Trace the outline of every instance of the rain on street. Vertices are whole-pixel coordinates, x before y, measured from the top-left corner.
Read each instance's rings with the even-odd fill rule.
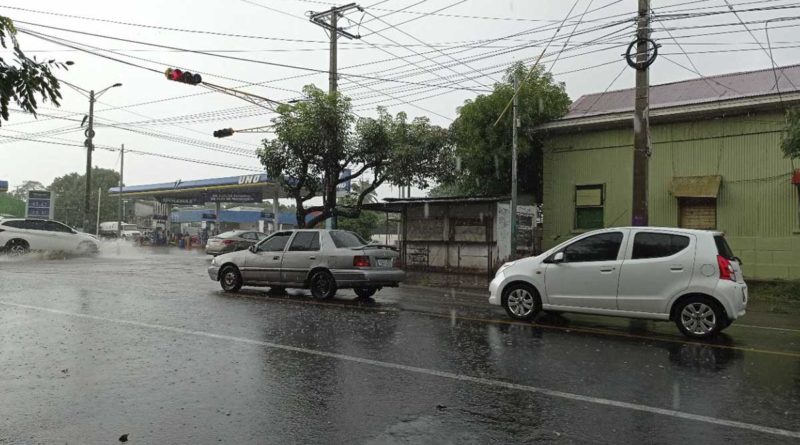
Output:
[[[271,296],[264,289],[247,288],[238,294],[224,294],[205,272],[209,260],[199,254],[125,249],[121,254],[106,251],[96,258],[52,259],[0,259],[0,443],[114,443],[125,433],[130,443],[531,443],[674,443],[688,441],[707,443],[790,443],[800,438],[800,325],[791,317],[752,310],[716,340],[696,343],[679,335],[672,324],[577,315],[542,315],[533,324],[508,321],[501,308],[489,306],[483,293],[406,286],[381,291],[371,300],[357,300],[351,290],[341,290],[333,300],[317,301],[299,290]]]

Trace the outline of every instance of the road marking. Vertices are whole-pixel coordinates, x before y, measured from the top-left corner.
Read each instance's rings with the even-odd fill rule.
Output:
[[[413,366],[300,347],[286,345],[265,341],[195,330],[122,319],[111,318],[30,305],[14,303],[0,300],[0,305],[80,318],[208,338],[224,340],[323,357],[391,369],[496,387],[515,390],[569,400],[619,408],[676,418],[753,431],[755,432],[800,439],[800,432],[744,422],[724,419],[646,405],[590,396],[527,385]]]
[[[761,329],[778,331],[787,332],[800,333],[800,329],[781,328],[755,325],[742,324],[734,322],[731,326],[733,327]]]

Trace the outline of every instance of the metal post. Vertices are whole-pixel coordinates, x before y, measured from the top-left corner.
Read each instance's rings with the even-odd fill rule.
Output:
[[[515,94],[513,98],[512,144],[511,200],[510,207],[510,221],[511,225],[510,242],[510,260],[516,259],[517,243],[517,219],[516,215],[517,209],[517,195],[518,191],[517,176],[518,149],[517,144],[518,122],[518,94]],[[513,83],[515,93],[518,87],[518,79],[515,73]]]
[[[101,194],[102,188],[98,188],[97,212],[96,219],[96,235],[99,236],[100,212],[101,206],[101,200],[102,196]]]
[[[272,202],[273,216],[273,223],[272,234],[278,231],[279,212],[280,208],[279,204],[280,190],[278,183],[276,181],[275,186],[274,194]]]
[[[118,216],[117,237],[118,239],[122,238],[123,209],[123,198],[124,176],[124,144],[122,144],[120,154],[120,175],[118,193],[119,193]]]
[[[634,135],[632,209],[632,226],[648,226],[648,195],[650,143],[649,112],[649,68],[636,69],[636,91],[634,121]],[[650,36],[650,0],[638,0],[637,57],[637,62],[644,64],[648,56],[648,45],[647,40]]]
[[[336,7],[332,7],[330,13],[330,25],[331,29],[330,33],[330,49],[329,54],[330,58],[329,63],[329,92],[332,93],[337,91],[337,52],[338,28],[338,17],[339,13]]]
[[[92,163],[93,139],[95,133],[93,129],[93,116],[95,97],[95,91],[91,89],[89,97],[89,110],[88,127],[85,133],[86,139],[84,144],[87,149],[87,155],[85,179],[85,191],[83,217],[84,232],[87,232],[90,222],[90,217],[89,208],[90,204]]]

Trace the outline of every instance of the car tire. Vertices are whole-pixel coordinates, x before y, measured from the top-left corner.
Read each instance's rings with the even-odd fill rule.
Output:
[[[89,242],[85,241],[80,243],[78,249],[79,255],[84,256],[93,256],[97,254],[96,248]]]
[[[676,325],[681,333],[687,337],[700,339],[713,337],[730,324],[723,308],[718,302],[708,297],[698,295],[696,296],[691,296],[681,301],[675,310],[674,315]]]
[[[26,241],[18,239],[8,241],[5,247],[6,253],[10,256],[22,256],[27,254],[30,250],[29,245]]]
[[[541,309],[541,300],[539,295],[534,287],[526,283],[512,283],[503,290],[502,297],[502,306],[511,318],[517,320],[530,320],[534,318]]]
[[[353,289],[355,293],[359,298],[364,299],[368,299],[374,296],[378,290],[377,288],[373,287],[357,287]]]
[[[242,287],[243,283],[242,279],[241,274],[238,269],[234,266],[225,266],[220,272],[219,279],[220,277],[220,284],[222,288],[225,292],[237,292]]]
[[[309,286],[313,297],[319,299],[327,299],[331,298],[335,295],[337,288],[335,280],[333,276],[329,271],[321,270],[314,273],[309,280]]]

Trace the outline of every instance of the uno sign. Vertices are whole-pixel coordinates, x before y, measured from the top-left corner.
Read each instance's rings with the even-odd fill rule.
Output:
[[[243,184],[255,184],[260,182],[261,176],[260,174],[257,174],[253,175],[246,175],[240,176],[238,182],[240,185]]]

